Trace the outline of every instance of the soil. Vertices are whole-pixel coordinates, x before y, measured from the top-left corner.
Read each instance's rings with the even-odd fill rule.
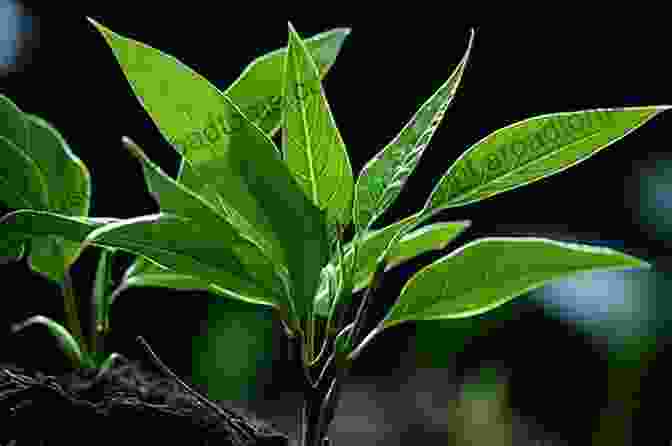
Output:
[[[230,445],[241,446],[254,445],[283,446],[289,444],[288,437],[248,411],[232,407],[226,402],[214,402],[222,410],[216,411],[188,393],[174,380],[141,368],[141,363],[123,361],[98,377],[98,370],[74,371],[61,376],[50,376],[37,371],[31,371],[10,365],[0,365],[0,445],[23,446],[36,445],[96,445],[105,444],[128,445],[150,443],[202,445]]]

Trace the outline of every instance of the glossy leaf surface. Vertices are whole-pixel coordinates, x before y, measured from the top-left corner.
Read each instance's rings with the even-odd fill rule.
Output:
[[[387,265],[384,271],[388,271],[406,261],[427,252],[444,249],[448,244],[470,226],[470,221],[459,221],[457,222],[440,222],[424,226],[405,235],[390,250],[386,258]],[[354,278],[354,287],[353,292],[357,292],[369,285],[377,265],[378,260],[398,230],[406,224],[411,223],[415,220],[417,216],[410,216],[384,228],[366,233],[362,240],[357,257],[357,266]],[[316,298],[316,310],[319,315],[326,317],[329,311],[330,303],[325,279]],[[354,253],[352,243],[347,243],[344,249],[344,262],[347,271],[351,268],[354,257]],[[331,263],[335,271],[341,270],[335,258]],[[342,296],[346,299],[350,296]]]
[[[651,266],[646,262],[609,248],[584,245],[531,237],[494,237],[474,240],[416,273],[403,288],[398,299],[386,317],[383,326],[390,327],[404,321],[459,318],[471,317],[493,309],[527,292],[540,287],[552,281],[564,279],[583,272],[645,268]]]
[[[325,210],[329,222],[338,222],[344,226],[350,223],[354,180],[346,148],[335,122],[321,85],[318,68],[312,59],[308,50],[290,23],[289,25],[289,43],[285,67],[284,100],[282,136],[282,148],[285,161],[306,195],[319,208]]]
[[[355,184],[355,203],[354,216],[357,230],[366,229],[393,203],[401,192],[409,177],[413,173],[433,135],[441,122],[459,87],[473,45],[474,33],[472,29],[467,49],[460,62],[446,81],[422,106],[394,139],[389,143],[364,166]]]
[[[669,106],[650,106],[591,110],[543,115],[521,121],[491,133],[462,154],[441,179],[431,194],[425,206],[425,210],[432,212],[477,202],[497,194],[519,187],[560,172],[590,157],[638,128],[658,114],[670,108]]]
[[[251,123],[231,101],[204,78],[171,56],[142,43],[119,35],[92,21],[111,47],[133,90],[163,135],[179,153],[185,157],[188,170],[181,173],[195,177],[187,184],[202,184],[204,189],[197,192],[248,237],[252,238],[276,264],[288,269],[298,318],[302,318],[309,312],[321,269],[328,260],[328,246],[324,216],[305,196],[282,160],[276,146],[258,127]]]

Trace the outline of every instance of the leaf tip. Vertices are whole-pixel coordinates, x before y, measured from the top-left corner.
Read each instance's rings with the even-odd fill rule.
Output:
[[[13,323],[10,328],[12,335],[24,329],[28,326],[38,323],[45,324],[47,318],[41,315],[37,315],[28,318],[21,322]]]
[[[105,33],[109,31],[107,28],[106,28],[101,24],[92,18],[87,16],[86,19],[89,23],[93,25],[96,29],[102,33]]]
[[[145,157],[144,153],[137,144],[133,142],[130,138],[126,136],[122,136],[122,143],[127,150],[135,157],[141,161],[143,161]]]

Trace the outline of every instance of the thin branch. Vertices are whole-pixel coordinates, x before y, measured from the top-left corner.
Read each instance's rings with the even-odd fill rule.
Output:
[[[242,426],[238,423],[234,423],[234,420],[241,420],[240,416],[234,412],[221,407],[211,401],[189,386],[183,381],[166,365],[162,362],[142,336],[136,338],[140,344],[141,344],[157,367],[165,374],[171,377],[187,393],[193,396],[201,403],[213,410],[220,416],[237,432],[245,439],[251,435],[254,436],[254,430],[250,428],[244,420]]]

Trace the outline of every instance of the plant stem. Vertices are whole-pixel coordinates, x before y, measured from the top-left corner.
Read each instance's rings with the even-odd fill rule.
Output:
[[[74,289],[70,273],[67,269],[64,274],[64,279],[62,288],[62,292],[64,300],[64,308],[67,326],[68,329],[80,346],[80,347],[86,355],[89,351],[87,344],[82,332],[80,321],[78,314],[77,305],[78,301]]]
[[[355,346],[360,340],[361,334],[363,329],[367,323],[367,313],[370,307],[371,295],[381,287],[383,275],[386,267],[386,263],[384,260],[378,262],[377,268],[373,275],[371,282],[363,297],[355,317],[354,324],[350,336],[350,345]]]

